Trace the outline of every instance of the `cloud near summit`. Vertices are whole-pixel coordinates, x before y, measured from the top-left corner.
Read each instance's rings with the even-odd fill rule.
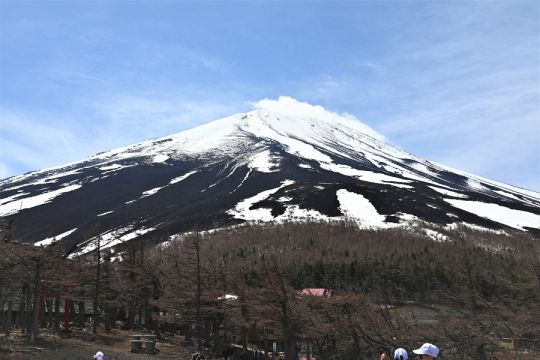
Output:
[[[319,105],[314,105],[297,100],[289,96],[281,96],[276,100],[266,98],[251,104],[255,110],[263,110],[277,114],[296,117],[310,118],[314,118],[331,122],[337,122],[353,128],[381,141],[385,141],[385,137],[374,130],[369,126],[350,114],[346,113],[338,113],[332,112]]]

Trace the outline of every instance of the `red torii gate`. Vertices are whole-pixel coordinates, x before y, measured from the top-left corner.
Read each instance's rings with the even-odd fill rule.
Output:
[[[50,280],[43,279],[39,281],[41,282],[41,289],[39,301],[39,310],[42,315],[45,311],[45,299],[48,295],[45,287],[48,285],[59,286],[63,286],[64,288],[64,331],[68,333],[70,329],[70,325],[72,318],[71,310],[72,308],[72,295],[71,293],[72,289],[79,286],[77,283],[64,281]]]

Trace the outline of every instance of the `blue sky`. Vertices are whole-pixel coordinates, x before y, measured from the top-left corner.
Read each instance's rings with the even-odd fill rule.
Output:
[[[426,159],[520,187],[540,191],[540,3],[536,1],[503,1],[453,2],[435,1],[264,2],[94,1],[0,1],[0,178],[80,160],[97,152],[177,132],[231,114],[250,110],[253,101],[285,95],[335,111],[351,113],[385,136],[390,143]]]

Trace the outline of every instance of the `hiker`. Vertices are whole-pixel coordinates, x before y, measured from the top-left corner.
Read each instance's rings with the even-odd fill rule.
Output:
[[[104,354],[100,351],[99,351],[92,357],[95,359],[99,360],[103,360],[104,356]]]
[[[408,360],[408,355],[407,351],[403,348],[399,348],[395,350],[394,355],[394,360]]]
[[[380,356],[380,360],[391,360],[390,353],[387,351],[383,351]]]
[[[436,359],[439,352],[439,350],[435,345],[428,343],[424,343],[419,349],[413,350],[414,353],[420,355],[420,360],[427,360]]]

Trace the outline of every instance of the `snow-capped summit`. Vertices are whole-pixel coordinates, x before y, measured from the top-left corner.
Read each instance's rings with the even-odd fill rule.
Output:
[[[329,141],[349,141],[362,138],[367,142],[383,141],[384,137],[376,132],[368,126],[348,114],[337,114],[326,110],[320,106],[315,106],[287,97],[281,97],[277,100],[271,100],[265,99],[253,104],[255,110],[247,113],[237,114],[202,125],[173,135],[128,146],[101,153],[91,158],[100,159],[109,158],[161,155],[165,153],[171,156],[190,154],[200,154],[217,149],[233,153],[239,150],[238,145],[248,142],[250,137],[265,138],[271,140],[282,141],[286,138],[296,138],[300,141],[318,142],[322,144],[321,140]]]
[[[14,236],[24,241],[40,244],[59,242],[66,247],[78,246],[77,252],[91,251],[91,238],[100,234],[109,247],[136,238],[146,238],[158,242],[195,227],[210,229],[248,221],[291,221],[352,219],[361,226],[372,227],[400,226],[414,219],[445,226],[460,223],[491,229],[515,229],[540,234],[540,194],[499,183],[432,163],[387,144],[383,136],[350,115],[336,113],[287,97],[276,100],[265,99],[255,103],[253,111],[234,115],[176,134],[96,154],[85,160],[62,167],[38,171],[0,181],[0,216],[14,219]],[[97,223],[101,233],[92,234]]]

